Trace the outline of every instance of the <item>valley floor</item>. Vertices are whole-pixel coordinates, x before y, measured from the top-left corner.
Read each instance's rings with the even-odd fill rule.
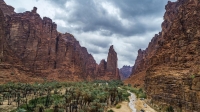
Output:
[[[115,112],[140,112],[140,110],[144,110],[146,112],[158,112],[156,111],[152,108],[146,104],[144,100],[137,99],[134,93],[130,93],[133,95],[129,96],[129,100],[132,102],[125,102],[125,101],[121,103],[118,104],[122,106],[121,107],[120,109],[115,108],[115,107],[107,109],[109,110],[111,109]]]

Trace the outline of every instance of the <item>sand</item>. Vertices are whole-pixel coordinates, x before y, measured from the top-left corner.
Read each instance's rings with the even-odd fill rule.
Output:
[[[110,110],[111,109],[115,112],[131,112],[131,110],[128,105],[130,103],[128,102],[123,102],[118,104],[122,106],[121,107],[120,109],[115,108],[115,107],[107,109]]]
[[[129,91],[127,92],[131,93],[131,97],[130,95],[129,98],[130,102],[126,102],[118,103],[122,106],[121,107],[120,109],[115,108],[115,107],[107,109],[109,110],[111,109],[115,112],[140,112],[141,109],[145,110],[145,112],[158,112],[156,111],[146,104],[144,100],[137,99],[135,95],[136,94],[134,94]]]
[[[142,100],[138,99],[135,104],[135,108],[138,110],[142,110],[141,109],[145,110],[145,112],[158,112],[156,111],[149,106],[143,101],[145,100]],[[145,105],[145,106],[144,107],[144,105]]]

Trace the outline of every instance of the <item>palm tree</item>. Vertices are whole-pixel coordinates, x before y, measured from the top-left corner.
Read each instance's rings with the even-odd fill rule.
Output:
[[[19,108],[20,104],[21,98],[20,94],[17,94],[17,99],[16,100],[17,104],[17,108]]]
[[[42,104],[38,104],[36,110],[37,108],[38,112],[44,112],[44,105]]]
[[[26,110],[22,108],[20,108],[15,112],[26,112]]]
[[[0,96],[0,105],[3,105],[3,101],[4,101],[2,96]]]
[[[8,101],[8,105],[11,105],[10,98],[11,98],[11,94],[8,92],[7,91],[6,96]]]
[[[58,98],[57,100],[57,96],[54,100],[54,112],[58,112],[59,110],[59,104],[62,102],[60,102]]]

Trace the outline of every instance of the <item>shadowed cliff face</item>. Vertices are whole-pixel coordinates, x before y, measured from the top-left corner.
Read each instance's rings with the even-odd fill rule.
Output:
[[[161,32],[153,37],[146,50],[139,50],[137,59],[136,59],[132,74],[134,77],[141,73],[145,71],[145,87],[150,103],[156,107],[155,105],[158,105],[157,109],[164,109],[170,105],[176,110],[182,110],[182,112],[200,111],[200,65],[199,67],[200,59],[200,23],[200,6],[200,1],[196,0],[179,0],[176,2],[168,2],[168,5],[166,5],[166,12],[164,16],[164,21],[162,24],[162,32]],[[136,79],[132,79],[133,82]]]
[[[3,12],[0,17],[5,19],[5,21],[2,19],[0,20],[2,26],[4,22],[5,23],[3,29],[0,29],[1,36],[0,41],[4,47],[0,47],[1,57],[2,63],[7,63],[13,65],[11,66],[17,68],[22,71],[26,71],[32,74],[40,77],[44,77],[50,80],[67,80],[71,81],[84,80],[91,80],[98,79],[97,70],[98,66],[92,55],[88,53],[86,48],[80,46],[79,42],[72,35],[68,33],[62,34],[57,31],[57,26],[51,19],[47,17],[41,18],[37,12],[37,8],[35,6],[32,11],[28,11],[23,13],[15,13],[13,7],[7,6],[3,0],[0,0],[0,8]],[[112,73],[110,77],[105,80],[116,79],[116,72],[113,72],[114,67],[116,69],[117,65],[113,65],[113,63],[117,64],[115,57],[111,57],[109,63],[112,62],[109,66]],[[109,54],[116,56],[116,52]],[[104,78],[108,74],[103,74],[102,74]]]

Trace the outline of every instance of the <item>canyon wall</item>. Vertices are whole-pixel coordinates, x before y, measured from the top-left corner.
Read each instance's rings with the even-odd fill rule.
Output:
[[[89,80],[99,79],[97,69],[99,65],[96,62],[91,54],[89,54],[86,48],[80,46],[79,42],[75,39],[73,35],[68,33],[63,34],[57,31],[57,25],[51,19],[47,17],[41,18],[37,12],[37,8],[35,6],[32,11],[27,11],[23,13],[15,13],[13,7],[9,6],[2,0],[0,0],[0,8],[2,12],[0,17],[2,18],[0,22],[1,27],[0,32],[0,43],[2,43],[0,49],[1,54],[0,57],[1,62],[1,66],[7,65],[11,68],[16,68],[20,71],[24,71],[28,74],[44,78],[50,80],[66,80],[70,81]],[[116,58],[117,54],[115,51],[108,54],[115,57],[109,58],[108,63],[108,68],[111,73],[109,74],[107,70],[105,74],[101,74],[103,79],[109,80],[113,79],[117,79],[117,72],[112,70],[117,69],[117,62]]]
[[[159,111],[164,111],[169,106],[173,107],[175,111],[190,112],[200,112],[200,23],[200,0],[179,0],[176,2],[171,2],[169,1],[165,8],[164,21],[162,24],[162,31],[154,36],[148,46],[147,49],[138,51],[138,56],[135,62],[132,75],[134,77],[140,74],[144,75],[144,85],[148,98],[148,103],[155,107]],[[130,78],[129,80],[133,81],[137,79]]]

